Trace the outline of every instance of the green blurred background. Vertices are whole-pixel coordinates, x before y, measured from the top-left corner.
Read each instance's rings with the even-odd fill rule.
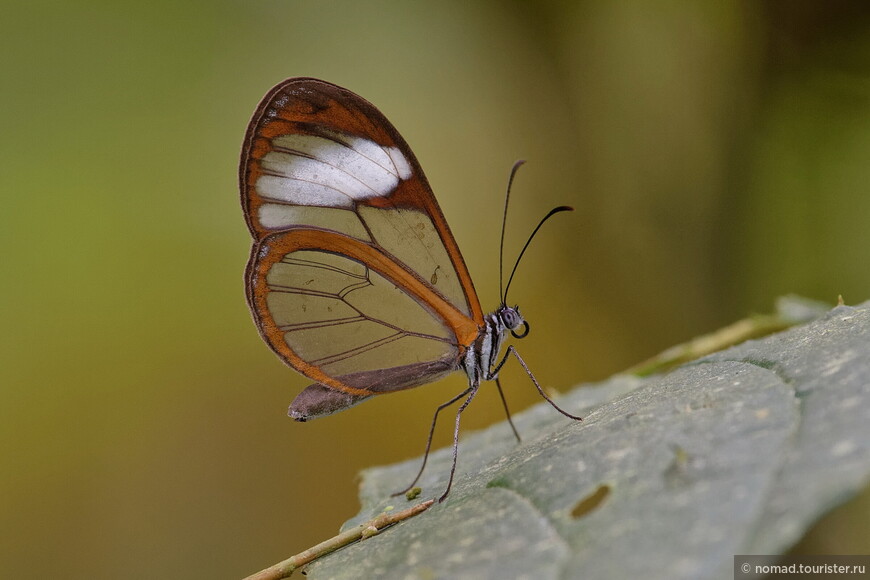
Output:
[[[774,297],[791,292],[833,302],[840,293],[853,304],[870,298],[870,5],[865,1],[452,1],[199,0],[188,2],[3,1],[0,23],[0,164],[2,168],[0,378],[0,577],[129,578],[242,577],[330,536],[357,510],[355,474],[362,468],[419,455],[434,407],[463,387],[463,377],[375,400],[327,420],[298,425],[286,417],[286,406],[307,381],[280,363],[258,337],[244,302],[242,275],[250,244],[237,199],[237,162],[245,124],[267,88],[289,76],[315,76],[343,85],[371,100],[394,122],[420,158],[468,263],[485,309],[496,306],[498,239],[504,186],[513,160],[528,159],[516,182],[508,228],[507,256],[514,256],[537,219],[555,204],[572,204],[578,211],[554,219],[531,248],[511,292],[533,325],[520,350],[545,386],[558,389],[606,377],[658,351],[755,311],[770,311]],[[817,539],[820,552],[866,550],[867,498]],[[465,428],[479,428],[502,418],[497,396],[487,388],[465,416]],[[539,399],[516,367],[502,375],[515,412]]]

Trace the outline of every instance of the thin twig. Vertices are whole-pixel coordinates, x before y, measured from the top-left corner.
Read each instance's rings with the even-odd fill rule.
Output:
[[[423,512],[433,504],[434,500],[428,500],[412,507],[398,512],[386,512],[365,523],[337,535],[281,562],[245,578],[244,580],[277,580],[288,578],[294,570],[316,559],[358,540],[366,539],[379,533],[385,528]]]

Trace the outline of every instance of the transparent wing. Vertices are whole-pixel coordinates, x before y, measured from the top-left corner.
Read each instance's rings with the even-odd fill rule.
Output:
[[[243,148],[240,175],[243,207],[251,233],[258,242],[271,233],[300,227],[319,228],[344,234],[367,243],[392,259],[398,265],[429,284],[432,290],[480,325],[483,316],[467,268],[420,166],[404,139],[375,107],[352,92],[316,79],[290,79],[273,88],[262,101],[250,123]]]
[[[484,320],[467,268],[416,158],[398,132],[374,106],[348,90],[314,79],[290,79],[273,88],[262,101],[249,125],[242,153],[240,180],[243,209],[255,242],[247,272],[248,301],[262,336],[283,360],[321,385],[350,396],[344,407],[370,395],[418,385],[457,368],[460,356],[476,338]]]
[[[440,374],[458,368],[460,352],[477,337],[477,325],[445,300],[432,292],[430,287],[366,243],[342,234],[320,230],[298,228],[269,235],[254,249],[248,271],[248,299],[262,336],[278,355],[295,368],[319,383],[357,396],[377,394],[420,384],[421,363],[434,363],[431,373]],[[360,376],[380,379],[377,383],[361,385]]]

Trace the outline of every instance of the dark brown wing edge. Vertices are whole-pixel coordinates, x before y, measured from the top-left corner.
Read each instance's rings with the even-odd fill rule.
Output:
[[[262,99],[248,124],[242,149],[239,170],[239,183],[242,206],[250,232],[256,241],[266,234],[256,230],[250,216],[248,189],[248,167],[255,136],[264,125],[264,118],[277,123],[268,113],[282,110],[284,105],[276,106],[276,101],[283,98],[306,99],[299,95],[291,95],[294,89],[308,89],[314,92],[315,96],[308,96],[313,110],[317,110],[320,99],[332,100],[355,121],[353,133],[382,144],[394,145],[400,149],[412,168],[414,179],[400,187],[389,199],[375,198],[361,203],[376,206],[382,204],[398,207],[410,207],[423,210],[432,220],[450,257],[463,289],[471,317],[479,325],[483,325],[483,313],[470,275],[465,262],[417,158],[403,137],[381,111],[366,99],[349,90],[329,82],[309,77],[297,77],[284,80],[270,89]],[[346,128],[331,124],[325,119],[318,119],[315,112],[310,120],[331,129],[341,131]]]
[[[350,386],[370,390],[378,394],[411,388],[435,381],[456,370],[456,358],[449,358],[378,370],[353,373],[337,377],[342,382]],[[375,395],[355,395],[340,391],[319,383],[314,383],[302,391],[291,404],[288,414],[291,418],[301,422],[311,419],[330,415],[349,408]]]

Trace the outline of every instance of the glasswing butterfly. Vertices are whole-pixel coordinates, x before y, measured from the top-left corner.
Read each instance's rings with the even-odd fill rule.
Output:
[[[530,327],[517,308],[506,305],[506,293],[523,252],[547,218],[570,207],[556,207],[539,223],[519,255],[496,312],[484,315],[466,265],[415,155],[391,123],[371,103],[344,88],[313,78],[291,78],[275,86],[263,97],[248,126],[241,155],[240,192],[245,217],[254,241],[245,276],[247,301],[261,337],[284,362],[314,382],[293,400],[288,414],[298,422],[324,416],[352,407],[370,397],[423,385],[460,370],[468,376],[468,388],[436,409],[422,465],[412,488],[426,465],[438,412],[464,398],[455,417],[452,469],[442,502],[450,491],[456,466],[460,417],[484,380],[494,380],[507,413],[498,373],[511,354],[519,361],[543,397],[566,417],[581,420],[559,408],[546,394],[512,345],[499,359],[508,332],[518,339],[527,336]]]

